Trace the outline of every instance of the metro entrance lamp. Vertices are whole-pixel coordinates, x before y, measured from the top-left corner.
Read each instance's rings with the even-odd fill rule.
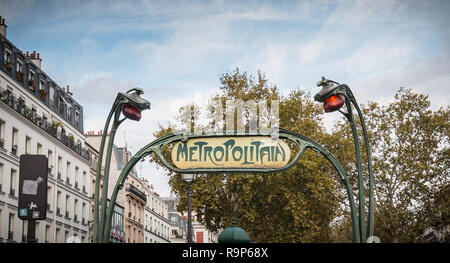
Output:
[[[352,130],[357,160],[359,197],[359,218],[360,238],[361,242],[365,242],[369,236],[373,236],[374,205],[373,188],[373,178],[370,145],[364,120],[362,113],[350,88],[345,84],[340,84],[332,80],[328,80],[323,77],[317,84],[317,86],[322,86],[322,89],[313,97],[316,101],[324,103],[324,108],[325,112],[329,112],[338,111],[346,117],[350,124]],[[369,201],[368,222],[367,235],[366,237],[365,220],[365,210],[364,183],[362,173],[361,155],[357,129],[352,111],[352,104],[356,108],[362,127],[367,157],[369,181]],[[347,112],[340,111],[344,104],[346,104]]]

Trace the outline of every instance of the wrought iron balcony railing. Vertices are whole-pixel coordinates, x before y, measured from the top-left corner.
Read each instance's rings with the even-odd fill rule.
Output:
[[[147,197],[145,193],[141,191],[137,188],[134,186],[130,184],[128,188],[125,190],[133,194],[145,202],[147,202]]]
[[[92,158],[91,154],[88,149],[82,146],[81,142],[74,142],[73,137],[66,134],[64,129],[58,130],[58,123],[49,123],[46,118],[37,115],[35,111],[26,106],[24,100],[20,98],[18,99],[8,90],[0,89],[0,100],[12,109],[27,119],[35,125],[59,141],[67,147],[88,161],[92,163]]]

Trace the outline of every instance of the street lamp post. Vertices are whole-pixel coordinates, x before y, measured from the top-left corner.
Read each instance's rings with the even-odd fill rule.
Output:
[[[120,124],[127,118],[134,120],[139,121],[141,117],[141,110],[150,109],[150,103],[139,95],[143,94],[143,90],[139,88],[129,90],[125,93],[118,93],[106,121],[99,150],[98,162],[96,169],[96,177],[94,203],[93,241],[96,243],[99,242],[103,242],[103,233],[105,224],[108,189],[109,171],[110,166],[112,149],[114,141],[115,134]],[[100,181],[102,177],[101,174],[104,148],[110,122],[114,114],[114,117],[106,152],[105,166],[103,178],[103,183],[102,200],[100,214],[99,211]],[[126,118],[120,119],[120,115],[121,111]]]
[[[187,197],[188,217],[188,223],[187,221],[188,227],[188,243],[193,243],[192,238],[192,222],[191,217],[192,209],[191,199],[192,193],[192,181],[193,183],[196,179],[197,174],[182,174],[182,178],[187,184]]]
[[[354,141],[357,160],[359,197],[359,222],[361,242],[366,242],[365,215],[364,183],[362,173],[361,155],[357,129],[352,111],[352,104],[356,108],[362,127],[367,157],[369,181],[369,200],[368,223],[367,233],[368,237],[373,236],[373,221],[374,217],[373,196],[373,180],[370,145],[364,120],[362,113],[350,88],[345,84],[340,84],[332,80],[328,80],[323,77],[317,84],[317,86],[322,86],[322,90],[314,96],[314,99],[319,102],[323,102],[325,112],[332,112],[337,110],[345,116],[349,122],[351,127]],[[345,104],[348,112],[342,112],[340,109]]]

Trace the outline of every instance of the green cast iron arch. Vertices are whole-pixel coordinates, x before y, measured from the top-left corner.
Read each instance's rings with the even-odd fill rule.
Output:
[[[217,135],[213,134],[209,135],[187,135],[182,132],[177,132],[166,135],[151,142],[138,151],[125,166],[120,175],[116,184],[110,200],[111,204],[116,202],[118,191],[122,189],[126,178],[131,170],[138,161],[152,153],[155,153],[165,166],[177,173],[221,173],[225,172],[230,173],[273,173],[283,171],[288,169],[295,165],[304,153],[306,149],[312,149],[322,154],[333,166],[338,173],[340,178],[346,189],[350,208],[352,222],[353,242],[358,243],[361,241],[356,213],[356,209],[354,199],[346,173],[342,166],[334,156],[324,147],[310,138],[285,129],[279,128],[279,138],[286,139],[293,141],[299,148],[297,155],[285,166],[281,168],[200,168],[180,169],[173,166],[162,156],[162,149],[167,145],[174,142],[181,141],[185,142],[190,139],[196,138],[215,137],[241,137],[249,136],[248,132],[243,134],[236,133],[233,135],[226,134],[222,135]],[[114,206],[109,205],[103,235],[103,241],[108,243],[112,216]],[[271,132],[260,132],[256,135],[270,136]]]

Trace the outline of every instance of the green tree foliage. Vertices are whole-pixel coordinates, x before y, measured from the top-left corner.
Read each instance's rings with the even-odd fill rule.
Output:
[[[449,108],[431,111],[428,96],[414,93],[410,90],[401,88],[395,95],[395,101],[384,106],[372,102],[362,108],[368,131],[373,162],[375,199],[375,225],[374,234],[380,238],[382,242],[417,242],[422,241],[418,238],[429,226],[439,231],[450,225],[449,209],[450,188],[449,181]],[[353,147],[351,140],[351,131],[346,121],[342,121],[334,128],[334,138],[341,138],[338,148],[333,150],[345,167],[354,189],[357,189],[357,173],[356,166],[350,160],[352,154],[345,150]],[[350,240],[350,236],[342,234],[350,231],[349,219],[345,218],[335,229],[339,241]],[[367,198],[367,172],[365,176]],[[363,160],[365,163],[366,157],[363,151]],[[367,167],[364,163],[366,172]]]

